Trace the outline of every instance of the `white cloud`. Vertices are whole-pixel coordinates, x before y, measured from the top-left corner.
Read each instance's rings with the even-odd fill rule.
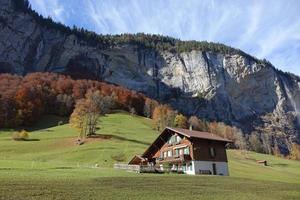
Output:
[[[262,13],[263,10],[262,5],[256,2],[255,1],[252,5],[247,8],[248,10],[247,9],[248,16],[247,14],[248,20],[247,18],[248,23],[246,27],[246,30],[240,36],[239,42],[239,46],[243,47],[249,41],[251,41],[254,35],[258,29],[260,24],[260,20]]]
[[[30,0],[31,5],[32,3],[33,8],[37,10],[38,12],[47,17],[48,16],[50,16],[54,19],[52,20],[58,21],[64,23],[65,21],[65,14],[67,14],[65,11],[63,4],[61,2],[63,1],[55,0],[46,1],[44,0]]]

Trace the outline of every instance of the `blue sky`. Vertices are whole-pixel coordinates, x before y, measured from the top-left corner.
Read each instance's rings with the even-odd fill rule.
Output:
[[[256,1],[246,0],[230,0],[232,1],[223,0],[110,0],[30,0],[33,9],[45,16],[50,16],[55,20],[70,26],[84,27],[89,30],[104,34],[131,33],[143,32],[148,33],[167,35],[184,40],[204,40],[223,43],[240,49],[259,58],[265,58],[272,62],[277,68],[300,75],[300,0],[260,0]]]

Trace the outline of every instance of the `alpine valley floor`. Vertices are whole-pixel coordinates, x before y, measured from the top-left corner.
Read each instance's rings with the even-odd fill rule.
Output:
[[[133,155],[143,152],[148,145],[156,138],[158,133],[153,130],[151,120],[146,118],[131,115],[124,112],[116,112],[100,118],[99,123],[98,138],[89,139],[84,145],[77,146],[75,142],[77,135],[76,131],[69,126],[68,119],[54,116],[46,116],[30,130],[30,141],[13,141],[11,137],[13,130],[0,130],[0,199],[65,199],[193,199],[237,199],[241,200],[248,199],[300,199],[300,162],[257,153],[234,150],[228,150],[230,177],[210,176],[194,176],[174,174],[139,174],[113,169],[113,164],[119,160],[126,162],[131,159]],[[255,160],[268,160],[269,167],[257,164]],[[63,125],[57,125],[59,121],[65,122]]]

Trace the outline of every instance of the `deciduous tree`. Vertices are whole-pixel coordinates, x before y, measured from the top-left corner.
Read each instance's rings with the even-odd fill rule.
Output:
[[[177,127],[182,128],[187,128],[188,124],[187,122],[187,118],[183,115],[181,114],[177,114],[174,121],[174,125]]]
[[[295,143],[294,143],[291,145],[292,147],[290,154],[290,158],[296,160],[300,160],[300,145],[299,145]]]
[[[192,128],[193,130],[204,131],[202,128],[201,124],[199,120],[196,116],[191,116],[188,121],[189,125],[193,127]]]
[[[262,143],[261,142],[258,134],[254,132],[254,133],[251,134],[249,138],[249,141],[251,150],[255,151],[256,152],[261,152],[263,151],[262,147]]]
[[[108,113],[114,104],[114,97],[110,96],[103,97],[100,93],[100,91],[93,91],[91,90],[87,92],[86,97],[85,99],[79,100],[76,104],[75,108],[70,118],[70,122],[73,127],[79,130],[80,136],[81,137],[90,136],[96,133],[96,130],[99,116]]]
[[[79,137],[82,138],[86,136],[87,128],[86,130],[87,126],[86,114],[87,110],[86,106],[85,101],[83,98],[82,100],[78,100],[77,102],[74,110],[70,117],[70,122],[71,126],[79,131]]]
[[[165,127],[170,125],[170,120],[168,120],[168,116],[170,118],[172,114],[170,110],[172,110],[169,106],[165,105],[160,105],[156,107],[155,108],[153,114],[153,123],[156,130],[160,131],[164,129]]]

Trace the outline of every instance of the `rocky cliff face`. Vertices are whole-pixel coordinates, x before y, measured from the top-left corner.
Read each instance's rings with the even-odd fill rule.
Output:
[[[240,127],[247,134],[255,132],[266,132],[275,136],[284,151],[289,151],[288,141],[296,141],[300,144],[300,77],[280,72],[270,65],[266,64],[260,64],[253,58],[236,54],[226,54],[208,51],[193,51],[178,53],[167,51],[159,51],[147,48],[141,48],[135,45],[125,44],[105,48],[101,48],[88,45],[85,41],[79,39],[74,35],[68,35],[58,30],[41,25],[29,14],[25,12],[16,11],[11,0],[1,0],[0,5],[0,72],[23,74],[30,72],[41,71],[61,72],[90,77],[103,80],[145,93],[147,95],[169,103],[177,109],[188,115],[196,115],[203,118],[220,121]]]

